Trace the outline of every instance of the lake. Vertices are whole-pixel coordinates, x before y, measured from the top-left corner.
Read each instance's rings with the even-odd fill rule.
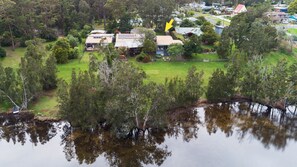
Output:
[[[63,121],[59,122],[43,122],[30,119],[22,119],[16,115],[12,116],[8,119],[1,117],[0,122],[0,166],[15,167],[31,167],[40,166],[44,167],[103,166],[151,166],[178,167],[182,166],[191,167],[286,167],[293,167],[297,166],[297,113],[293,107],[284,112],[274,109],[270,111],[266,108],[255,104],[242,103],[224,104],[219,103],[191,109],[180,109],[176,111],[168,116],[168,127],[162,130],[151,129],[150,132],[136,139],[118,139],[113,137],[108,131],[84,132],[77,130],[72,130],[67,122]]]

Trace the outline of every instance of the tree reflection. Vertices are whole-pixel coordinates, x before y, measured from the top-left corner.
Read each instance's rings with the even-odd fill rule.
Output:
[[[230,106],[229,104],[223,104],[225,103],[221,104],[217,104],[211,105],[205,108],[205,121],[207,130],[209,134],[214,133],[219,129],[226,134],[227,137],[232,136],[233,132],[233,128],[232,128],[234,123],[233,116],[231,113]]]
[[[0,139],[2,139],[8,142],[12,141],[14,144],[19,143],[23,145],[25,144],[27,140],[28,140],[36,146],[39,143],[44,144],[46,143],[57,134],[56,125],[50,122],[42,122],[34,120],[34,115],[29,113],[22,113],[18,115],[8,114],[10,115],[0,116]]]
[[[64,150],[67,160],[74,158],[73,154],[74,150],[76,157],[80,164],[84,163],[91,164],[95,162],[97,158],[101,155],[105,157],[108,161],[111,166],[141,166],[145,164],[161,165],[167,157],[171,155],[166,146],[161,145],[164,141],[165,131],[151,132],[153,133],[137,140],[127,139],[118,139],[113,136],[107,131],[95,132],[89,133],[76,130],[63,138]]]
[[[167,131],[167,135],[170,136],[178,137],[178,136],[182,135],[184,141],[188,142],[192,139],[196,139],[198,136],[198,132],[199,128],[198,126],[201,122],[198,116],[197,111],[191,108],[187,108],[183,109],[176,109],[178,110],[172,112],[168,117],[169,123]]]
[[[285,149],[286,146],[289,140],[297,140],[297,129],[296,124],[297,116],[289,111],[285,112],[277,110],[272,110],[268,108],[264,108],[258,104],[255,108],[255,104],[241,103],[237,103],[237,105],[231,104],[218,104],[209,106],[205,108],[205,122],[207,130],[209,134],[214,133],[219,129],[226,134],[227,137],[232,136],[234,131],[236,131],[240,141],[244,139],[244,138],[251,137],[254,139],[259,140],[263,144],[265,148],[269,148],[272,146],[278,149]]]

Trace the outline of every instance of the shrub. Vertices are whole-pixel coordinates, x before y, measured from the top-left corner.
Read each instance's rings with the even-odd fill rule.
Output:
[[[136,61],[146,63],[151,62],[151,56],[146,54],[143,52],[140,53],[140,54],[136,56]]]
[[[63,64],[68,62],[68,58],[70,53],[71,47],[70,49],[70,45],[67,39],[66,38],[62,38],[58,40],[55,44],[52,49],[52,50],[53,57],[54,55],[56,59],[58,64]]]
[[[189,11],[185,14],[187,14],[187,16],[194,16],[195,12],[193,11]]]
[[[151,56],[147,55],[143,58],[143,61],[141,62],[146,63],[151,62]]]
[[[78,58],[79,54],[79,48],[77,47],[72,48],[74,49],[70,49],[70,53],[69,54],[68,59],[74,59]]]
[[[73,36],[69,34],[67,37],[68,40],[71,48],[74,48],[78,46],[79,40]]]
[[[119,49],[117,50],[120,55],[125,55],[126,57],[127,53],[128,53],[127,48],[123,47],[119,47],[121,48],[117,48]]]
[[[80,43],[82,43],[82,38],[80,33],[75,29],[71,29],[68,34],[68,35],[72,35],[73,37],[77,38]]]
[[[188,19],[184,19],[180,25],[180,27],[194,27],[195,25],[196,24]]]
[[[46,50],[49,51],[53,48],[53,44],[51,43],[47,45],[46,46]]]
[[[143,47],[142,51],[147,54],[154,55],[156,52],[156,48],[157,50],[156,45],[157,44],[153,41],[147,38],[144,40]]]
[[[141,52],[140,54],[136,56],[136,61],[141,62],[143,62],[144,58],[146,55],[144,52]]]
[[[93,27],[89,25],[85,25],[82,30],[81,32],[81,36],[82,38],[86,38],[90,32],[90,30],[91,32],[93,28],[91,28]]]
[[[4,48],[0,47],[0,58],[6,57],[6,52]]]
[[[293,45],[289,43],[291,42],[285,41],[284,40],[280,42],[279,46],[279,50],[280,52],[288,55],[292,54],[292,50],[291,45]]]

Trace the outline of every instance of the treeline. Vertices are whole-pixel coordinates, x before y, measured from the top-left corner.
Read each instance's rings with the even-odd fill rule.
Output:
[[[141,70],[133,66],[131,63],[117,60],[109,61],[104,61],[98,64],[93,57],[90,64],[90,70],[78,73],[73,72],[71,81],[68,85],[65,81],[61,82],[58,89],[58,97],[61,117],[70,122],[72,126],[87,129],[98,128],[98,126],[110,126],[111,130],[119,137],[123,137],[129,135],[137,134],[153,127],[163,127],[166,123],[165,112],[169,109],[176,107],[189,105],[195,103],[203,94],[202,84],[203,82],[202,78],[203,74],[202,72],[197,73],[195,68],[191,68],[188,72],[188,77],[184,80],[178,77],[171,79],[167,79],[164,84],[148,83],[144,82],[146,77],[145,73]]]
[[[70,30],[80,30],[86,25],[92,25],[94,22],[103,23],[106,28],[110,27],[110,30],[121,27],[125,30],[125,27],[129,26],[132,19],[142,18],[144,26],[150,27],[154,26],[158,28],[163,27],[177,4],[183,4],[190,1],[188,0],[148,0],[150,1],[142,0],[70,0],[2,0],[0,3],[0,42],[2,46],[11,46],[15,47],[16,44],[25,46],[25,41],[37,37],[51,41],[57,39],[57,35],[67,35]]]
[[[240,96],[245,98],[252,102],[257,102],[261,104],[266,105],[269,109],[274,108],[278,108],[282,110],[286,110],[289,105],[297,105],[297,84],[296,80],[297,74],[296,72],[297,68],[297,64],[288,65],[287,61],[283,60],[279,61],[276,65],[266,65],[263,61],[261,57],[255,57],[246,64],[233,63],[228,67],[226,72],[219,69],[215,71],[210,79],[208,87],[206,94],[207,99],[212,102],[224,102],[232,100],[236,96]]]

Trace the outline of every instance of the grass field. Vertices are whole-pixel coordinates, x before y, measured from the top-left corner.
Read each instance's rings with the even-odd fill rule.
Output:
[[[159,59],[155,62],[147,63],[142,63],[136,62],[134,58],[131,58],[128,60],[145,71],[147,75],[147,79],[146,82],[164,83],[165,78],[172,78],[176,76],[183,78],[187,75],[187,72],[190,67],[195,66],[198,71],[204,71],[204,85],[206,86],[210,77],[215,69],[219,68],[224,69],[226,63],[222,62],[197,62],[193,61],[189,62],[165,62],[161,59]],[[44,92],[36,102],[30,106],[30,110],[39,116],[53,117],[57,116],[58,104],[57,100],[56,91],[52,91],[50,92]],[[66,64],[58,65],[58,78],[63,79],[67,81],[71,81],[71,74],[73,69],[78,70],[88,70],[89,56],[93,54],[101,61],[104,57],[98,53],[82,52],[79,59],[73,60]],[[17,48],[14,52],[9,48],[5,48],[7,52],[7,57],[0,60],[0,62],[6,67],[11,67],[17,70],[21,58],[24,54],[26,48]],[[289,63],[297,63],[296,55],[289,56],[278,52],[274,52],[264,56],[264,61],[268,64],[276,64],[278,60],[285,58]],[[194,54],[194,60],[206,60],[214,61],[218,59],[217,54],[214,53],[210,54]],[[7,104],[2,104],[0,107],[0,112],[7,111],[11,106]],[[295,54],[297,51],[297,49],[295,49]]]
[[[4,67],[11,67],[15,69],[18,68],[19,64],[21,60],[21,57],[24,56],[25,50],[27,49],[23,48],[18,48],[14,50],[16,51],[12,51],[12,49],[7,47],[5,47],[5,49],[7,53],[7,57],[3,58],[0,58],[0,64],[1,62]]]
[[[289,29],[288,30],[288,31],[290,34],[297,35],[297,29],[295,28],[291,28]]]

